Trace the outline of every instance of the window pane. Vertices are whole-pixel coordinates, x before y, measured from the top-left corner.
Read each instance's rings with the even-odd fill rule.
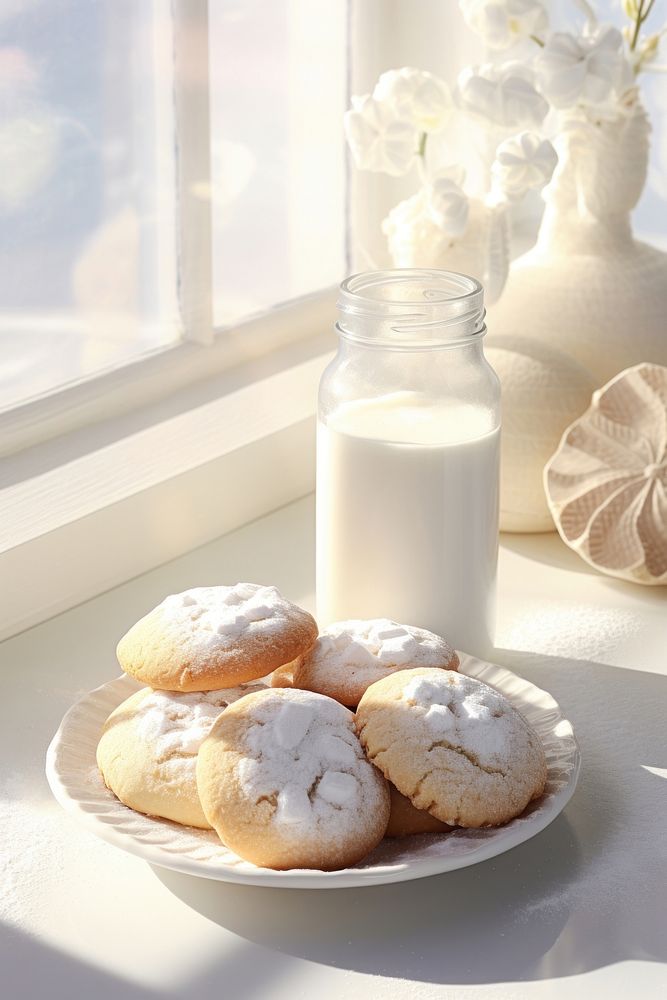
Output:
[[[0,408],[129,360],[175,340],[179,334],[176,298],[173,108],[171,13],[169,0],[58,0],[9,0],[0,6],[0,383]]]
[[[346,106],[346,4],[341,0],[218,0],[210,6],[211,109],[214,320],[220,326],[283,301],[340,281],[345,268],[344,221],[345,151],[341,120]]]

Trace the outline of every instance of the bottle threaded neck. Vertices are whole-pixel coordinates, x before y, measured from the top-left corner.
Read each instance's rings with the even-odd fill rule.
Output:
[[[337,330],[345,339],[370,346],[400,350],[429,349],[458,346],[482,337],[486,331],[483,286],[475,279],[463,274],[436,269],[395,269],[354,274],[342,283],[337,304],[340,315]]]

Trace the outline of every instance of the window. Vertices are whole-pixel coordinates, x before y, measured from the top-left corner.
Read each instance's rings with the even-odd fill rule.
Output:
[[[247,315],[337,282],[345,270],[344,219],[344,185],[345,153],[342,120],[347,101],[346,60],[346,4],[337,0],[305,0],[267,3],[263,0],[229,0],[210,4],[210,46],[214,325],[232,324]]]
[[[346,271],[345,161],[342,116],[347,104],[347,2],[343,0],[140,0],[4,0],[0,11],[0,575],[14,583],[0,614],[0,636],[11,634],[307,493],[312,488],[314,411],[317,382],[331,346],[335,287]]]
[[[1,5],[0,19],[0,409],[6,410],[189,340],[205,344],[225,335],[225,328],[284,301],[336,283],[344,272],[344,149],[341,118],[346,105],[346,4],[324,0],[144,0],[139,4],[130,0],[19,0]]]
[[[171,47],[156,3],[116,4],[71,0],[56,4],[34,1],[4,5],[1,26],[0,68],[2,112],[0,141],[0,341],[3,359],[0,394],[5,407],[174,342],[180,336],[176,297],[173,135],[171,117],[160,72]]]

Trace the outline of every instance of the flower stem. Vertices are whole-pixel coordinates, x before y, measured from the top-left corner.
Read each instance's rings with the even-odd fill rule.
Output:
[[[425,157],[425,152],[428,135],[428,133],[424,132],[421,135],[417,152],[417,155],[424,159]]]
[[[545,44],[546,43],[537,36],[532,34],[528,36],[532,41],[536,43],[539,47],[544,48]]]
[[[639,37],[640,30],[643,24],[647,19],[656,0],[640,0],[635,19],[634,29],[629,47],[631,51],[635,50]]]

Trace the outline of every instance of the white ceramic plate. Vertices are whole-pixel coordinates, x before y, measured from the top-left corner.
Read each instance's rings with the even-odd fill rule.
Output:
[[[548,781],[545,794],[519,817],[502,827],[483,830],[458,829],[450,833],[385,840],[356,867],[333,872],[306,870],[274,871],[253,866],[228,850],[212,831],[203,831],[137,813],[121,804],[103,783],[96,765],[96,748],[103,724],[110,713],[141,685],[124,675],[89,693],[68,711],[47,752],[46,776],[57,800],[99,837],[155,865],[198,876],[225,881],[277,887],[332,888],[369,885],[414,879],[465,867],[503,853],[539,833],[560,813],[574,792],[581,760],[571,724],[563,717],[555,700],[547,693],[505,669],[462,654],[460,670],[499,689],[534,727],[542,739],[548,763]]]

